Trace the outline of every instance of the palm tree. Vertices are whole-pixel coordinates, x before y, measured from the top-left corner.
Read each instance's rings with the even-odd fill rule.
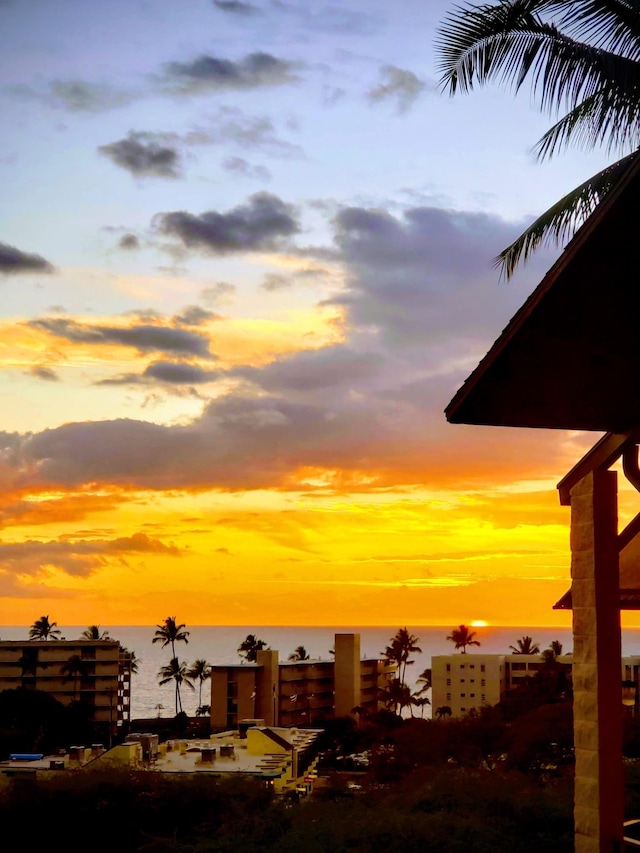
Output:
[[[381,654],[388,660],[395,662],[398,667],[398,677],[401,683],[405,684],[406,666],[411,665],[415,662],[409,659],[409,655],[415,653],[421,653],[422,649],[416,645],[420,638],[410,633],[406,627],[398,630],[395,636],[391,639],[390,643]]]
[[[540,653],[540,649],[538,644],[534,643],[530,636],[526,635],[517,640],[517,646],[510,645],[509,647],[513,652],[514,654],[531,655],[536,655]]]
[[[167,617],[162,624],[157,625],[154,638],[152,639],[152,643],[160,642],[164,649],[167,645],[171,645],[172,658],[176,658],[175,647],[175,642],[181,642],[188,643],[188,639],[190,632],[185,630],[186,624],[177,624],[175,617]]]
[[[191,679],[197,679],[199,683],[199,697],[198,704],[199,708],[202,707],[202,691],[203,683],[211,677],[211,673],[210,664],[204,659],[198,659],[193,662],[186,675]]]
[[[462,649],[462,653],[465,654],[467,646],[479,646],[481,645],[479,641],[474,639],[476,632],[471,632],[467,626],[462,623],[457,629],[453,629],[451,635],[447,636],[447,640],[452,641],[455,645],[455,649]]]
[[[64,681],[73,680],[73,700],[75,703],[77,696],[77,682],[79,678],[85,675],[88,671],[88,662],[84,660],[77,654],[72,654],[66,662],[61,665],[60,672],[64,677]]]
[[[441,706],[436,709],[435,714],[438,719],[442,719],[446,716],[451,716],[452,714],[451,706]]]
[[[22,648],[22,655],[18,662],[21,667],[21,687],[25,688],[30,686],[35,689],[36,685],[37,668],[47,669],[48,664],[39,661],[39,652],[38,648]]]
[[[395,714],[402,714],[403,707],[411,707],[412,702],[411,691],[399,678],[392,678],[384,688],[380,688],[381,692],[381,697],[387,708]]]
[[[237,651],[247,662],[255,662],[257,659],[257,652],[264,649],[266,646],[266,642],[260,639],[258,639],[256,635],[249,634],[242,642]]]
[[[293,653],[289,655],[288,660],[291,661],[305,661],[310,659],[310,655],[306,650],[304,646],[300,645],[295,649]]]
[[[188,675],[187,665],[185,661],[180,662],[177,658],[173,657],[169,664],[163,666],[158,673],[158,677],[160,686],[170,683],[173,679],[175,683],[175,702],[176,716],[183,711],[181,697],[180,689],[183,684],[195,691],[195,688]]]
[[[425,668],[416,681],[416,686],[421,685],[420,688],[416,693],[416,695],[421,695],[427,692],[431,688],[432,684],[432,672],[431,668]]]
[[[41,617],[33,623],[29,630],[29,640],[49,640],[47,639],[58,640],[62,632],[57,628],[57,622],[50,622],[48,615]]]
[[[107,630],[100,632],[100,626],[96,625],[90,625],[84,630],[80,636],[80,639],[85,640],[99,640],[110,639],[109,634]]]
[[[425,706],[430,705],[430,701],[426,696],[420,696],[415,693],[411,696],[411,705],[413,706],[420,707],[421,711],[421,718],[424,718],[424,710]]]
[[[558,640],[553,640],[550,644],[549,648],[553,653],[555,657],[562,655],[563,651],[563,644]]]
[[[140,660],[136,655],[135,651],[130,651],[120,643],[119,648],[119,655],[123,666],[129,673],[133,675],[138,673]]]
[[[441,83],[450,93],[471,91],[475,86],[495,81],[519,91],[526,82],[541,110],[557,116],[566,111],[540,139],[533,150],[542,161],[571,144],[586,148],[601,146],[627,154],[567,194],[542,215],[495,260],[508,278],[520,260],[526,260],[537,247],[548,242],[562,243],[588,217],[619,180],[637,154],[640,144],[640,5],[634,0],[494,0],[456,6],[441,25],[436,45],[440,59]]]

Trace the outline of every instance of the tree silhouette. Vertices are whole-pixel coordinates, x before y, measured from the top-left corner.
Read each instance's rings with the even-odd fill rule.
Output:
[[[39,651],[37,647],[22,648],[22,655],[18,662],[21,667],[21,687],[25,688],[29,687],[36,688],[37,668],[46,669],[49,665],[39,661]]]
[[[510,645],[509,647],[513,652],[515,654],[524,654],[536,655],[540,653],[540,649],[538,644],[534,643],[530,636],[525,635],[516,641],[517,645],[516,646]]]
[[[199,695],[198,704],[199,708],[202,707],[202,691],[203,683],[211,677],[211,673],[210,664],[204,659],[197,659],[192,664],[187,673],[187,676],[191,679],[197,680],[199,684]]]
[[[559,200],[499,255],[497,260],[508,278],[518,263],[545,242],[563,242],[593,211],[618,182],[639,150],[640,66],[638,59],[640,7],[635,0],[565,0],[495,0],[455,6],[440,28],[437,44],[440,60],[441,81],[451,94],[467,91],[494,80],[518,91],[527,83],[541,110],[556,115],[567,111],[539,140],[534,150],[542,161],[571,144],[588,149],[602,145],[609,151],[631,152],[594,176]]]
[[[61,632],[57,627],[57,622],[50,622],[48,615],[41,617],[33,623],[29,630],[29,639],[34,640],[59,640]]]
[[[77,654],[72,654],[66,662],[61,665],[60,672],[64,677],[64,681],[73,680],[73,701],[77,700],[77,682],[79,678],[87,674],[88,670],[88,662],[84,660]]]
[[[305,661],[310,659],[310,657],[304,646],[300,645],[295,649],[293,653],[289,655],[288,660],[291,661]]]
[[[558,640],[553,640],[550,644],[549,648],[553,653],[557,657],[563,654],[563,644]]]
[[[175,617],[167,617],[162,624],[157,625],[154,638],[152,639],[152,643],[160,642],[164,649],[167,645],[171,645],[172,658],[176,658],[175,647],[176,642],[181,642],[188,643],[189,631],[184,630],[186,626],[184,623],[177,624]]]
[[[99,640],[110,639],[109,634],[107,630],[100,632],[100,625],[90,625],[81,633],[80,639],[85,640],[91,640],[95,641]]]
[[[266,648],[266,642],[260,639],[258,639],[256,635],[249,634],[242,642],[237,651],[247,662],[255,662],[257,659],[257,652]]]
[[[140,660],[136,655],[135,651],[130,651],[120,643],[119,648],[119,655],[122,662],[123,668],[131,674],[138,674]]]
[[[174,680],[175,686],[175,704],[176,716],[183,711],[181,699],[181,686],[184,685],[195,691],[193,683],[188,676],[187,665],[184,661],[180,662],[175,656],[168,664],[163,666],[158,673],[159,685],[163,686]]]
[[[462,623],[457,629],[453,629],[451,634],[446,639],[453,642],[455,645],[455,649],[461,649],[464,655],[468,646],[479,646],[481,645],[479,641],[474,639],[476,632],[471,632],[467,626]]]
[[[414,661],[409,659],[410,654],[421,653],[422,649],[417,645],[419,638],[409,632],[406,627],[398,630],[395,636],[391,639],[390,643],[381,654],[388,660],[396,663],[398,668],[398,678],[402,684],[405,684],[406,676],[406,669],[408,665],[412,665]]]
[[[452,713],[451,706],[440,706],[436,709],[435,714],[438,719],[442,719],[447,716],[451,717]]]

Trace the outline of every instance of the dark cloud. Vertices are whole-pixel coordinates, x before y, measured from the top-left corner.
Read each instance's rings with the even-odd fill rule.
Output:
[[[201,298],[206,304],[214,306],[225,305],[233,301],[233,298],[237,291],[236,285],[221,281],[207,286],[202,289],[200,293]]]
[[[239,90],[287,84],[294,82],[298,79],[293,72],[293,64],[265,52],[255,52],[238,61],[219,58],[204,54],[190,62],[173,62],[165,64],[165,83],[170,90],[176,93],[191,94],[209,91]]]
[[[45,90],[37,90],[27,86],[19,85],[8,87],[5,91],[17,98],[23,98],[34,99],[53,107],[81,113],[98,113],[105,112],[125,106],[140,97],[140,93],[103,84],[79,80],[57,80],[49,83]]]
[[[177,149],[160,141],[161,137],[152,134],[132,131],[126,138],[105,145],[99,146],[98,151],[108,158],[114,163],[137,177],[152,177],[177,178],[180,174],[180,156]]]
[[[55,271],[53,265],[40,255],[24,252],[11,245],[0,242],[0,275],[8,276],[13,274],[38,272],[50,274]]]
[[[124,537],[111,540],[91,540],[69,541],[68,539],[47,541],[29,540],[18,543],[0,543],[0,570],[23,574],[35,574],[48,567],[53,567],[73,576],[87,577],[106,565],[109,557],[114,557],[147,553],[180,556],[180,551],[174,546],[168,546],[139,532],[130,537]]]
[[[144,379],[149,379],[160,382],[174,384],[200,384],[210,382],[218,378],[220,373],[216,371],[205,370],[195,365],[182,362],[155,362],[146,368],[143,375]]]
[[[195,305],[186,307],[179,313],[174,316],[173,320],[177,325],[198,326],[211,321],[220,319],[219,315]]]
[[[127,250],[135,250],[139,248],[140,244],[138,237],[134,234],[128,233],[122,236],[119,241],[118,245],[120,249]]]
[[[224,160],[222,164],[223,169],[228,172],[235,175],[240,175],[247,178],[267,182],[271,179],[271,173],[266,167],[259,165],[253,165],[249,163],[244,159],[240,157],[229,157]]]
[[[26,324],[71,342],[98,345],[113,344],[131,347],[142,353],[161,351],[173,353],[186,353],[205,358],[211,358],[208,339],[205,335],[188,330],[157,325],[139,325],[128,327],[92,325],[83,324],[64,318],[45,318],[31,321]]]
[[[220,10],[227,13],[243,17],[247,17],[254,16],[261,13],[260,9],[254,5],[236,0],[213,0],[214,6]]]
[[[30,375],[46,381],[58,381],[59,377],[55,371],[49,367],[38,365],[40,366],[33,366],[29,371]]]
[[[219,255],[248,251],[269,251],[281,246],[285,240],[300,231],[295,209],[274,195],[264,192],[251,195],[246,203],[224,213],[211,211],[196,215],[181,211],[158,214],[154,221],[161,233],[179,239],[185,247],[204,250]]]
[[[404,113],[414,104],[417,99],[427,88],[427,84],[419,78],[413,72],[390,65],[384,65],[380,71],[380,83],[369,91],[368,98],[373,103],[384,101],[393,101],[399,113]],[[435,86],[431,87],[435,90]]]

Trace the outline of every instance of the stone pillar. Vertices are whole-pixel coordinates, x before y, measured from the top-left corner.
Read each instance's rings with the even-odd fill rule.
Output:
[[[621,652],[617,531],[617,476],[615,472],[596,470],[591,472],[571,489],[571,558],[574,652],[573,674],[575,757],[575,853],[614,853],[622,848],[624,795],[622,745]]]
[[[258,651],[256,663],[260,668],[257,680],[256,715],[265,721],[266,726],[279,726],[279,653],[275,650],[268,649]]]
[[[353,708],[361,704],[360,651],[360,634],[337,633],[335,638],[334,688],[335,692],[335,716],[339,717],[351,715]]]

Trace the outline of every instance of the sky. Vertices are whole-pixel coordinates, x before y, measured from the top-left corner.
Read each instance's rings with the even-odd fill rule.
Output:
[[[0,0],[0,624],[24,626],[45,613],[60,624],[151,624],[173,615],[187,624],[290,625],[454,625],[481,621],[497,625],[570,625],[570,615],[550,609],[569,584],[568,512],[557,500],[556,483],[600,436],[591,434],[448,425],[442,410],[553,261],[558,250],[543,250],[507,284],[491,261],[538,213],[607,163],[603,152],[572,152],[540,165],[530,151],[549,123],[527,98],[491,88],[452,98],[442,91],[434,43],[437,27],[453,4],[439,0],[340,0],[140,0]],[[622,497],[621,516],[632,515],[631,496]]]

